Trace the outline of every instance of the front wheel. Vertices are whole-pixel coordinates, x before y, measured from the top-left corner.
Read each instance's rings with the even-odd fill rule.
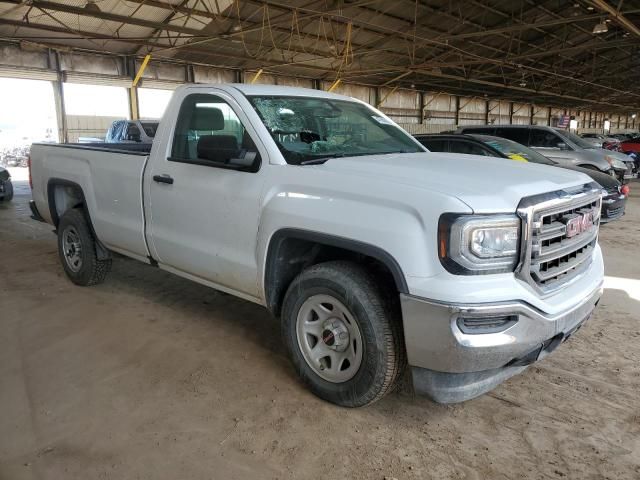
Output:
[[[69,210],[61,217],[58,227],[58,248],[60,260],[67,275],[72,282],[78,285],[85,286],[95,285],[103,282],[111,266],[111,258],[101,260],[97,258],[96,249],[96,243],[85,215],[81,209],[74,208]]]
[[[283,303],[282,316],[283,337],[293,363],[300,377],[317,396],[338,405],[349,407],[359,407],[375,402],[393,389],[405,364],[404,346],[399,315],[391,302],[386,300],[373,276],[356,263],[335,261],[316,265],[309,268],[296,277],[288,289]]]

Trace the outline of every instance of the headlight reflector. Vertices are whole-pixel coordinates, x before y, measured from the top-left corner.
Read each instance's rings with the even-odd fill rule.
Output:
[[[480,274],[512,272],[517,264],[520,239],[520,219],[514,215],[466,215],[446,214],[441,216],[439,228],[439,251],[441,262],[452,273],[469,275]]]
[[[472,230],[471,237],[471,252],[480,258],[511,257],[517,253],[518,230],[517,226],[507,226],[501,227],[477,228]]]

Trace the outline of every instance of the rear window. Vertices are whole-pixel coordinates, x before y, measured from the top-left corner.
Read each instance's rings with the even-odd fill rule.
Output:
[[[159,124],[156,122],[141,122],[141,125],[146,135],[152,138],[155,137],[157,129]]]

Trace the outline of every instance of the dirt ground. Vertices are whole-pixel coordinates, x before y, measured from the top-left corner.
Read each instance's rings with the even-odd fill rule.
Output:
[[[633,185],[626,218],[601,229],[601,242],[605,253],[607,289],[595,316],[565,345],[549,357],[485,396],[463,404],[442,407],[415,395],[406,387],[368,408],[352,410],[338,408],[314,397],[298,382],[282,348],[277,324],[264,309],[131,260],[117,259],[106,283],[89,289],[72,286],[59,266],[52,228],[29,219],[29,188],[19,181],[14,202],[0,205],[0,480],[39,479],[399,479],[640,479],[640,182]]]

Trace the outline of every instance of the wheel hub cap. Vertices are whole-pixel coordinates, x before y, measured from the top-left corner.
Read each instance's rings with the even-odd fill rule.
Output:
[[[345,382],[353,378],[362,364],[364,347],[359,325],[347,308],[337,299],[329,295],[320,294],[309,297],[300,307],[296,321],[296,332],[299,348],[306,363],[316,374],[325,380],[335,383]]]
[[[78,272],[82,266],[82,249],[79,236],[74,227],[67,227],[63,233],[62,244],[62,248],[65,260],[69,268],[74,272]]]
[[[337,319],[333,319],[324,325],[324,329],[322,333],[322,340],[327,347],[335,351],[342,352],[346,349],[349,343],[349,332],[343,321]]]

